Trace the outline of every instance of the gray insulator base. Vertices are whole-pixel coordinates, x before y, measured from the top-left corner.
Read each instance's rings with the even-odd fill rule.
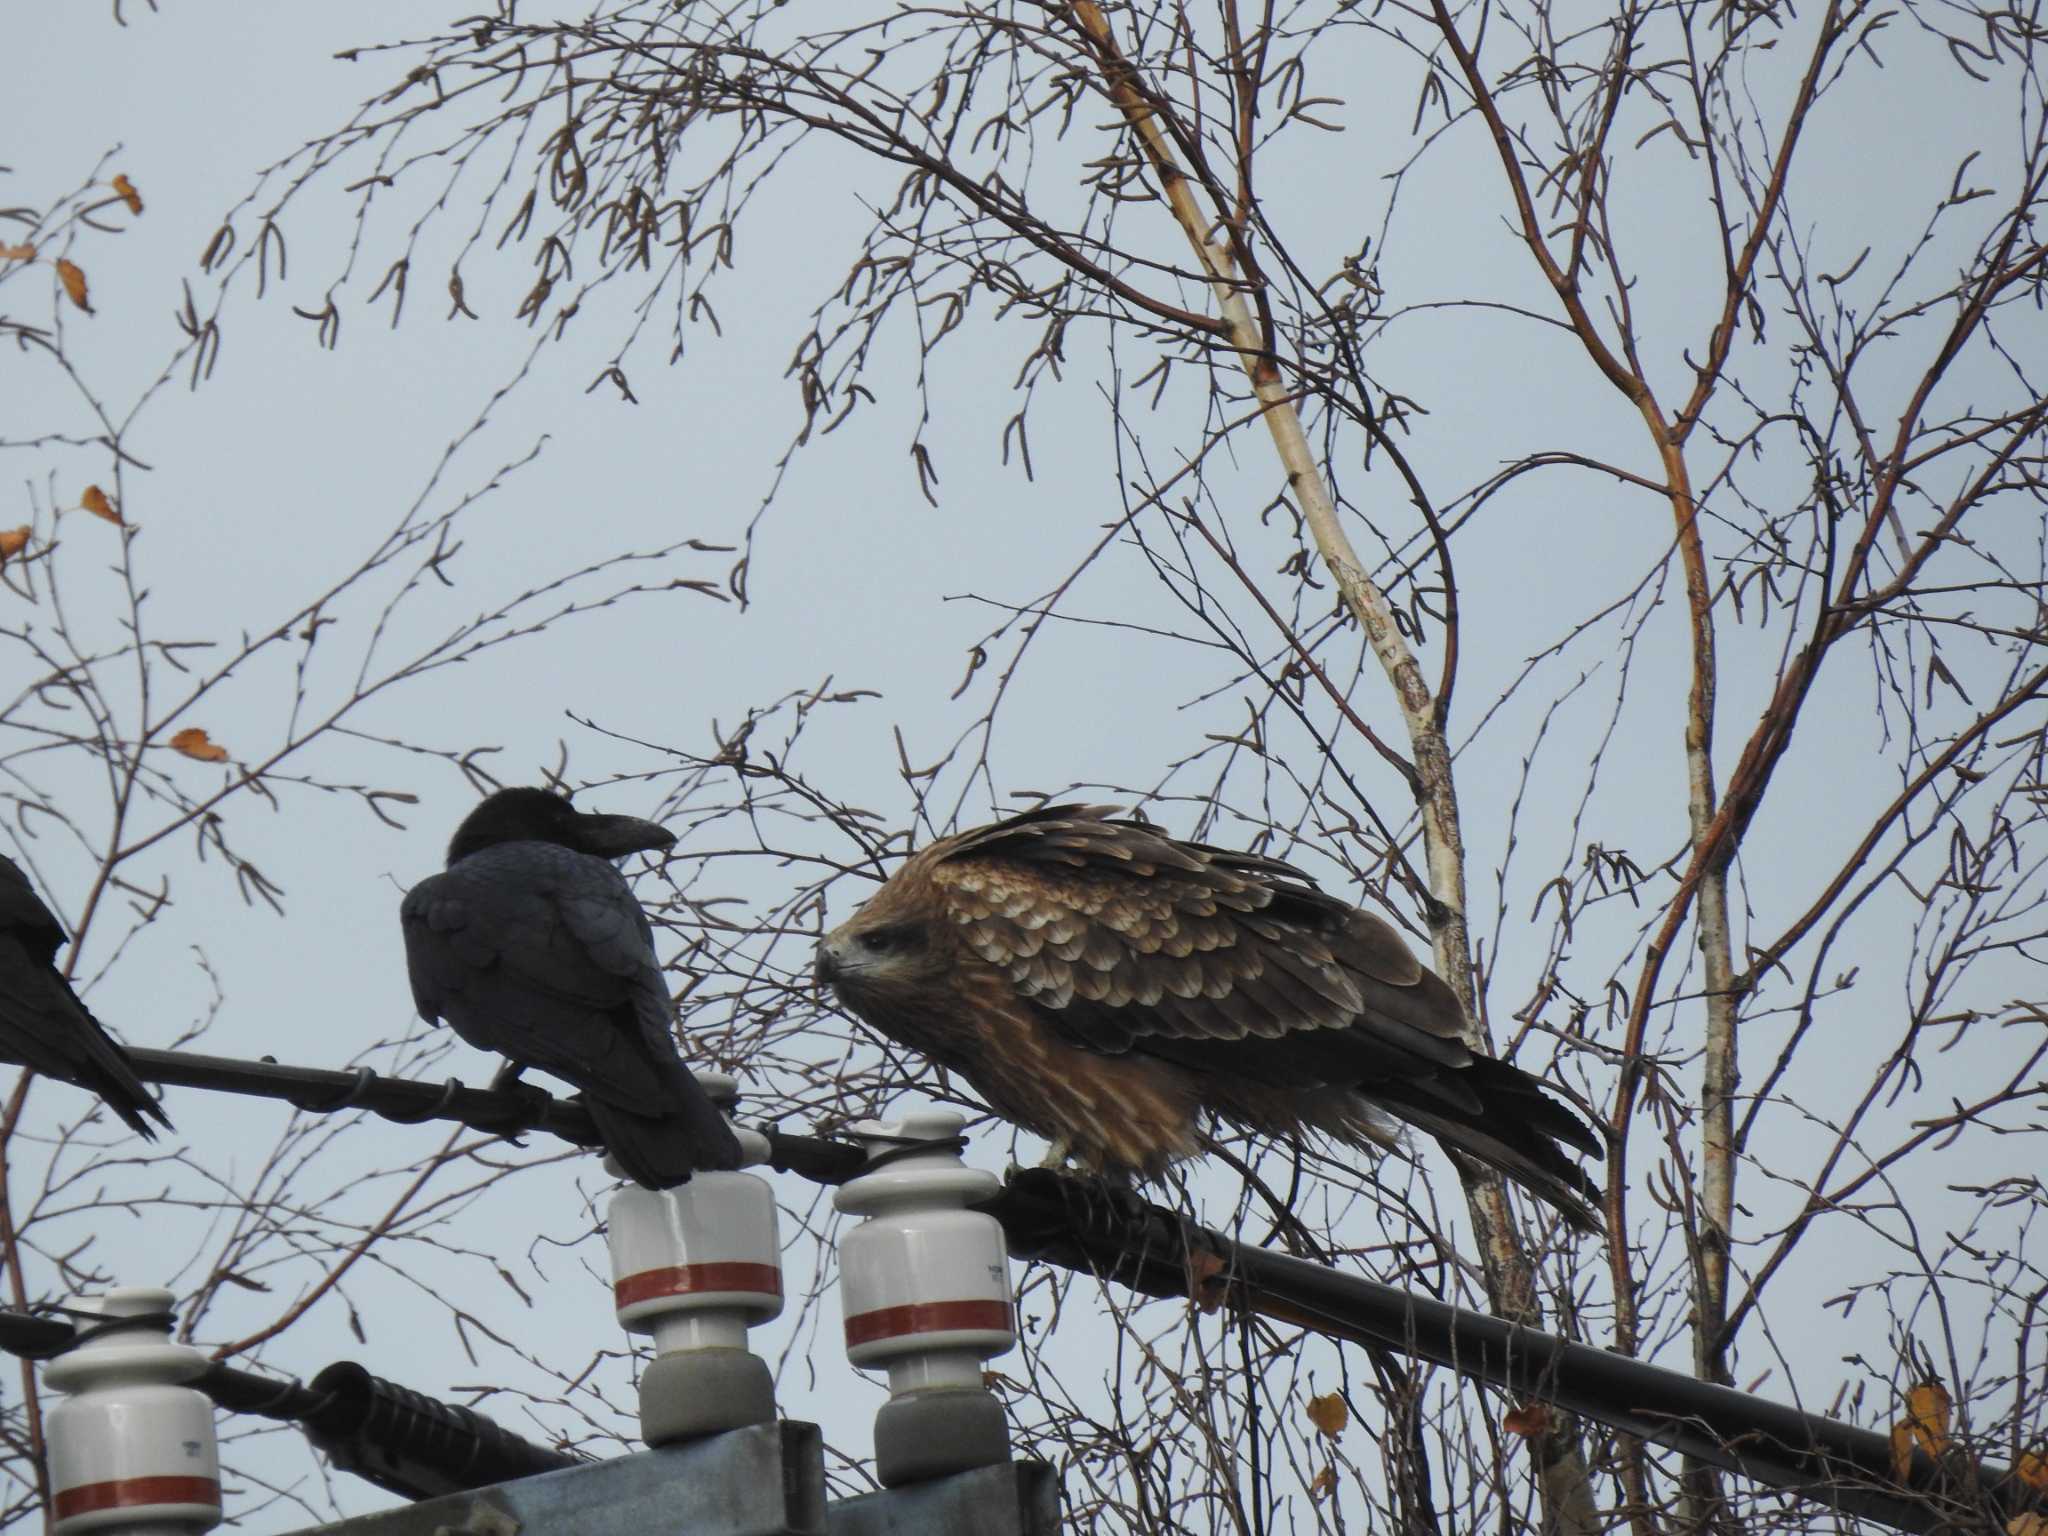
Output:
[[[878,1412],[874,1430],[878,1479],[890,1488],[1009,1461],[1010,1452],[1002,1404],[989,1392],[971,1387],[913,1392],[893,1399]]]
[[[744,1350],[715,1348],[674,1353],[656,1358],[641,1375],[640,1402],[643,1440],[650,1445],[663,1445],[772,1421],[776,1415],[772,1376],[764,1359]]]

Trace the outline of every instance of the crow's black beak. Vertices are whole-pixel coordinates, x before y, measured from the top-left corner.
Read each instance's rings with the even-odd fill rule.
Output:
[[[676,841],[674,834],[655,823],[628,816],[585,813],[578,816],[575,828],[580,851],[607,859],[616,859],[636,852],[662,850],[672,847]]]

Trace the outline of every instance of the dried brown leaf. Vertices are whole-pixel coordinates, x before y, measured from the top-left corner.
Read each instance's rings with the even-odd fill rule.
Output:
[[[11,530],[0,530],[0,563],[25,549],[30,539],[31,531],[29,526],[25,525]]]
[[[1325,1467],[1318,1472],[1308,1487],[1308,1493],[1313,1503],[1335,1494],[1338,1484],[1336,1468],[1332,1465]]]
[[[1548,1432],[1551,1426],[1551,1416],[1548,1406],[1540,1402],[1531,1402],[1519,1406],[1509,1411],[1503,1418],[1502,1427],[1507,1431],[1525,1438],[1534,1439]]]
[[[1914,1440],[1910,1425],[1902,1421],[1894,1425],[1889,1432],[1891,1468],[1894,1481],[1903,1484],[1908,1480],[1911,1471]]]
[[[125,174],[117,174],[112,181],[112,188],[126,205],[132,214],[139,215],[143,212],[143,202],[138,191]]]
[[[2018,1479],[2027,1486],[2039,1491],[2048,1492],[2048,1457],[2033,1451],[2023,1452],[2015,1464],[2014,1471]]]
[[[1204,1313],[1213,1312],[1225,1299],[1227,1290],[1224,1280],[1225,1266],[1220,1258],[1206,1250],[1199,1249],[1190,1253],[1187,1263],[1191,1297],[1198,1309]]]
[[[1328,1395],[1311,1397],[1306,1404],[1307,1416],[1318,1431],[1327,1438],[1336,1439],[1348,1425],[1349,1417],[1348,1405],[1340,1394],[1333,1393]]]
[[[0,243],[0,259],[25,262],[34,260],[38,248],[31,243],[13,244]]]
[[[66,258],[59,258],[56,263],[56,269],[65,292],[77,307],[89,314],[93,312],[89,301],[87,280],[81,268]]]
[[[1952,1398],[1939,1382],[1929,1381],[1914,1386],[1907,1394],[1908,1419],[1917,1440],[1930,1457],[1939,1457],[1949,1449],[1952,1418]]]
[[[1890,1432],[1891,1461],[1895,1480],[1905,1482],[1910,1474],[1915,1446],[1932,1458],[1940,1458],[1951,1444],[1952,1398],[1940,1383],[1930,1380],[1914,1385],[1906,1394],[1906,1416],[1895,1423]]]
[[[106,494],[97,484],[87,486],[81,497],[81,505],[84,509],[105,520],[118,525],[122,525],[123,519]]]
[[[204,729],[189,727],[176,732],[170,740],[169,745],[182,754],[199,761],[208,762],[225,762],[229,755],[226,749],[212,742]]]

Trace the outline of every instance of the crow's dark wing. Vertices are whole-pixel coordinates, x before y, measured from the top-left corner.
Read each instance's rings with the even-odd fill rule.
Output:
[[[508,841],[470,855],[410,890],[401,911],[412,988],[421,1017],[447,1022],[470,1044],[551,1073],[581,1088],[613,1152],[634,1179],[655,1188],[675,1184],[698,1167],[736,1167],[739,1153],[731,1132],[675,1052],[669,998],[655,961],[650,924],[624,879],[609,862],[550,843]]]
[[[644,1063],[667,1034],[667,998],[654,963],[650,928],[623,878],[605,862],[547,843],[515,841],[484,850],[415,885],[402,904],[410,983],[422,1017],[445,1020],[472,1044],[576,1082],[604,1081],[617,1101],[655,1112],[661,1101]]]
[[[127,1125],[146,1138],[154,1138],[151,1117],[167,1128],[171,1122],[136,1075],[129,1060],[77,996],[54,962],[55,951],[67,940],[64,931],[38,897],[24,873],[9,859],[0,855],[0,1053],[43,1074],[81,1086],[98,1095]]]

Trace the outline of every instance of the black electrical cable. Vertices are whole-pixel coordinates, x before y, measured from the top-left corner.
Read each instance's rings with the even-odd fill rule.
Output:
[[[418,1500],[487,1487],[495,1483],[584,1464],[580,1457],[529,1442],[475,1411],[435,1399],[375,1376],[358,1363],[344,1361],[327,1366],[308,1384],[265,1377],[215,1362],[190,1383],[224,1409],[296,1423],[332,1465],[403,1497]]]
[[[1777,1489],[1907,1531],[1944,1532],[1981,1524],[1999,1529],[2048,1501],[2009,1470],[1958,1456],[1937,1461],[1916,1450],[1903,1486],[1896,1478],[1890,1437],[1772,1401],[1297,1258],[1242,1244],[1138,1198],[1040,1169],[1013,1172],[1002,1195],[981,1206],[1003,1223],[1014,1254],[1092,1273],[1152,1296],[1218,1302],[1228,1299],[1263,1315],[1357,1343],[1378,1344],[1518,1394],[1526,1395]]]
[[[382,1487],[414,1499],[470,1490],[513,1479],[584,1464],[580,1458],[532,1443],[470,1409],[431,1398],[377,1377],[355,1362],[336,1362],[318,1373],[309,1389],[322,1400],[317,1408],[299,1419],[310,1441],[339,1469],[350,1471]]]
[[[1129,1194],[1045,1170],[1014,1171],[1000,1194],[980,1206],[1003,1224],[1012,1254],[1089,1274],[1154,1297],[1188,1297],[1198,1273],[1205,1274],[1203,1301],[1229,1299],[1249,1310],[1338,1338],[1382,1345],[1566,1410],[1783,1490],[1908,1531],[1931,1531],[1977,1515],[2003,1523],[2045,1502],[2008,1470],[1953,1456],[1938,1464],[1917,1451],[1903,1487],[1895,1478],[1888,1437],[1771,1401],[1229,1239]],[[312,1113],[362,1109],[396,1121],[453,1120],[485,1133],[513,1136],[539,1130],[584,1147],[601,1142],[582,1104],[524,1085],[500,1091],[385,1077],[366,1069],[340,1072],[137,1049],[129,1054],[145,1080],[282,1099]],[[823,1184],[838,1185],[873,1166],[917,1154],[938,1143],[906,1143],[875,1156],[851,1143],[794,1135],[764,1125],[771,1167]],[[401,1388],[382,1417],[405,1423]],[[563,1453],[527,1448],[559,1465],[574,1464]],[[0,1348],[16,1349],[0,1326]]]
[[[341,1071],[287,1066],[267,1059],[258,1062],[182,1052],[130,1049],[127,1055],[144,1081],[283,1100],[311,1113],[333,1113],[360,1109],[403,1124],[450,1119],[485,1133],[514,1137],[538,1130],[583,1147],[599,1147],[603,1142],[584,1106],[576,1099],[559,1099],[526,1084],[506,1089],[476,1089],[452,1079],[438,1084],[388,1077],[364,1067]]]
[[[414,1501],[484,1487],[503,1481],[584,1464],[578,1457],[530,1442],[472,1410],[439,1401],[375,1376],[355,1362],[338,1362],[321,1371],[309,1385],[255,1374],[214,1361],[187,1383],[226,1410],[297,1423],[334,1466]],[[0,1310],[0,1349],[32,1359],[51,1359],[102,1333],[139,1328],[166,1331],[174,1320],[169,1314],[113,1317],[55,1306],[32,1313]]]

